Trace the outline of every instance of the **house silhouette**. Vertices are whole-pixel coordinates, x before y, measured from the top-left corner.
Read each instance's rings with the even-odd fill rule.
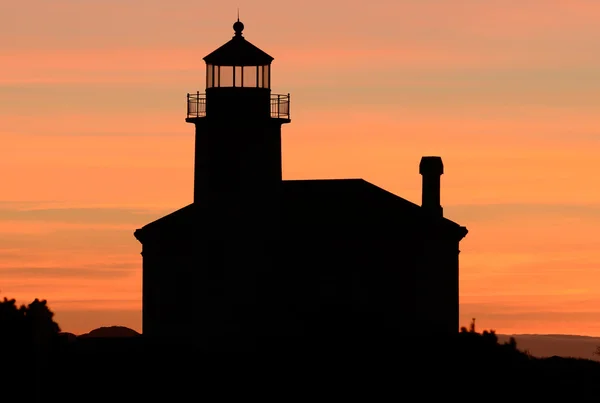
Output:
[[[273,58],[246,40],[242,34],[244,25],[238,20],[234,25],[234,38],[204,58],[206,65],[206,93],[188,94],[187,122],[195,124],[194,202],[135,231],[142,246],[143,266],[143,335],[158,342],[188,341],[205,350],[252,350],[294,345],[331,346],[355,345],[366,340],[382,343],[417,326],[435,334],[453,335],[458,332],[459,244],[468,229],[443,217],[440,201],[440,178],[444,171],[441,157],[423,157],[419,169],[423,179],[421,207],[361,179],[315,180],[282,180],[281,147],[281,126],[290,122],[290,96],[271,94],[271,65]]]

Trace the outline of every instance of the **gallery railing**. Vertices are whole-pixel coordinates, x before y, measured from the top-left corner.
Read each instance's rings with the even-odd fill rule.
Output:
[[[187,118],[198,118],[206,116],[206,95],[202,93],[197,92],[197,93],[187,94]]]
[[[271,118],[284,119],[290,119],[290,94],[271,94],[270,99],[270,114]],[[206,94],[197,92],[195,93],[187,93],[187,118],[200,118],[206,116]]]
[[[270,112],[271,118],[286,119],[290,119],[290,94],[283,95],[279,94],[272,94],[271,96],[270,105],[271,103]]]

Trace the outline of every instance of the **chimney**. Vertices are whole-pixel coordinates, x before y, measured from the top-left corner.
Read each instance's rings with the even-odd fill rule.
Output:
[[[441,157],[437,156],[424,156],[421,160],[419,168],[419,172],[422,176],[422,208],[430,214],[441,217],[443,216],[443,210],[440,201],[440,180],[443,173],[443,165]]]

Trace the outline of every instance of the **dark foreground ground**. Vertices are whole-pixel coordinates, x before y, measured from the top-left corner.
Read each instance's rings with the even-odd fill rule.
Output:
[[[227,400],[232,399],[290,401],[300,399],[313,401],[351,399],[355,401],[451,401],[494,401],[500,398],[515,401],[561,400],[576,401],[600,401],[600,363],[587,360],[555,357],[543,359],[533,358],[518,350],[514,344],[499,344],[494,334],[462,333],[452,342],[420,339],[388,348],[384,345],[359,346],[339,348],[312,346],[281,348],[252,353],[203,353],[183,344],[152,345],[141,337],[77,340],[38,354],[5,349],[3,364],[2,400],[25,402],[126,402],[153,401],[174,402]]]

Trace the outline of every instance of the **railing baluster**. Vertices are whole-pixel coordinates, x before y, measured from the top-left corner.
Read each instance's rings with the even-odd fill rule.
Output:
[[[196,102],[196,117],[200,117],[199,110],[200,95],[199,91],[197,91]]]

